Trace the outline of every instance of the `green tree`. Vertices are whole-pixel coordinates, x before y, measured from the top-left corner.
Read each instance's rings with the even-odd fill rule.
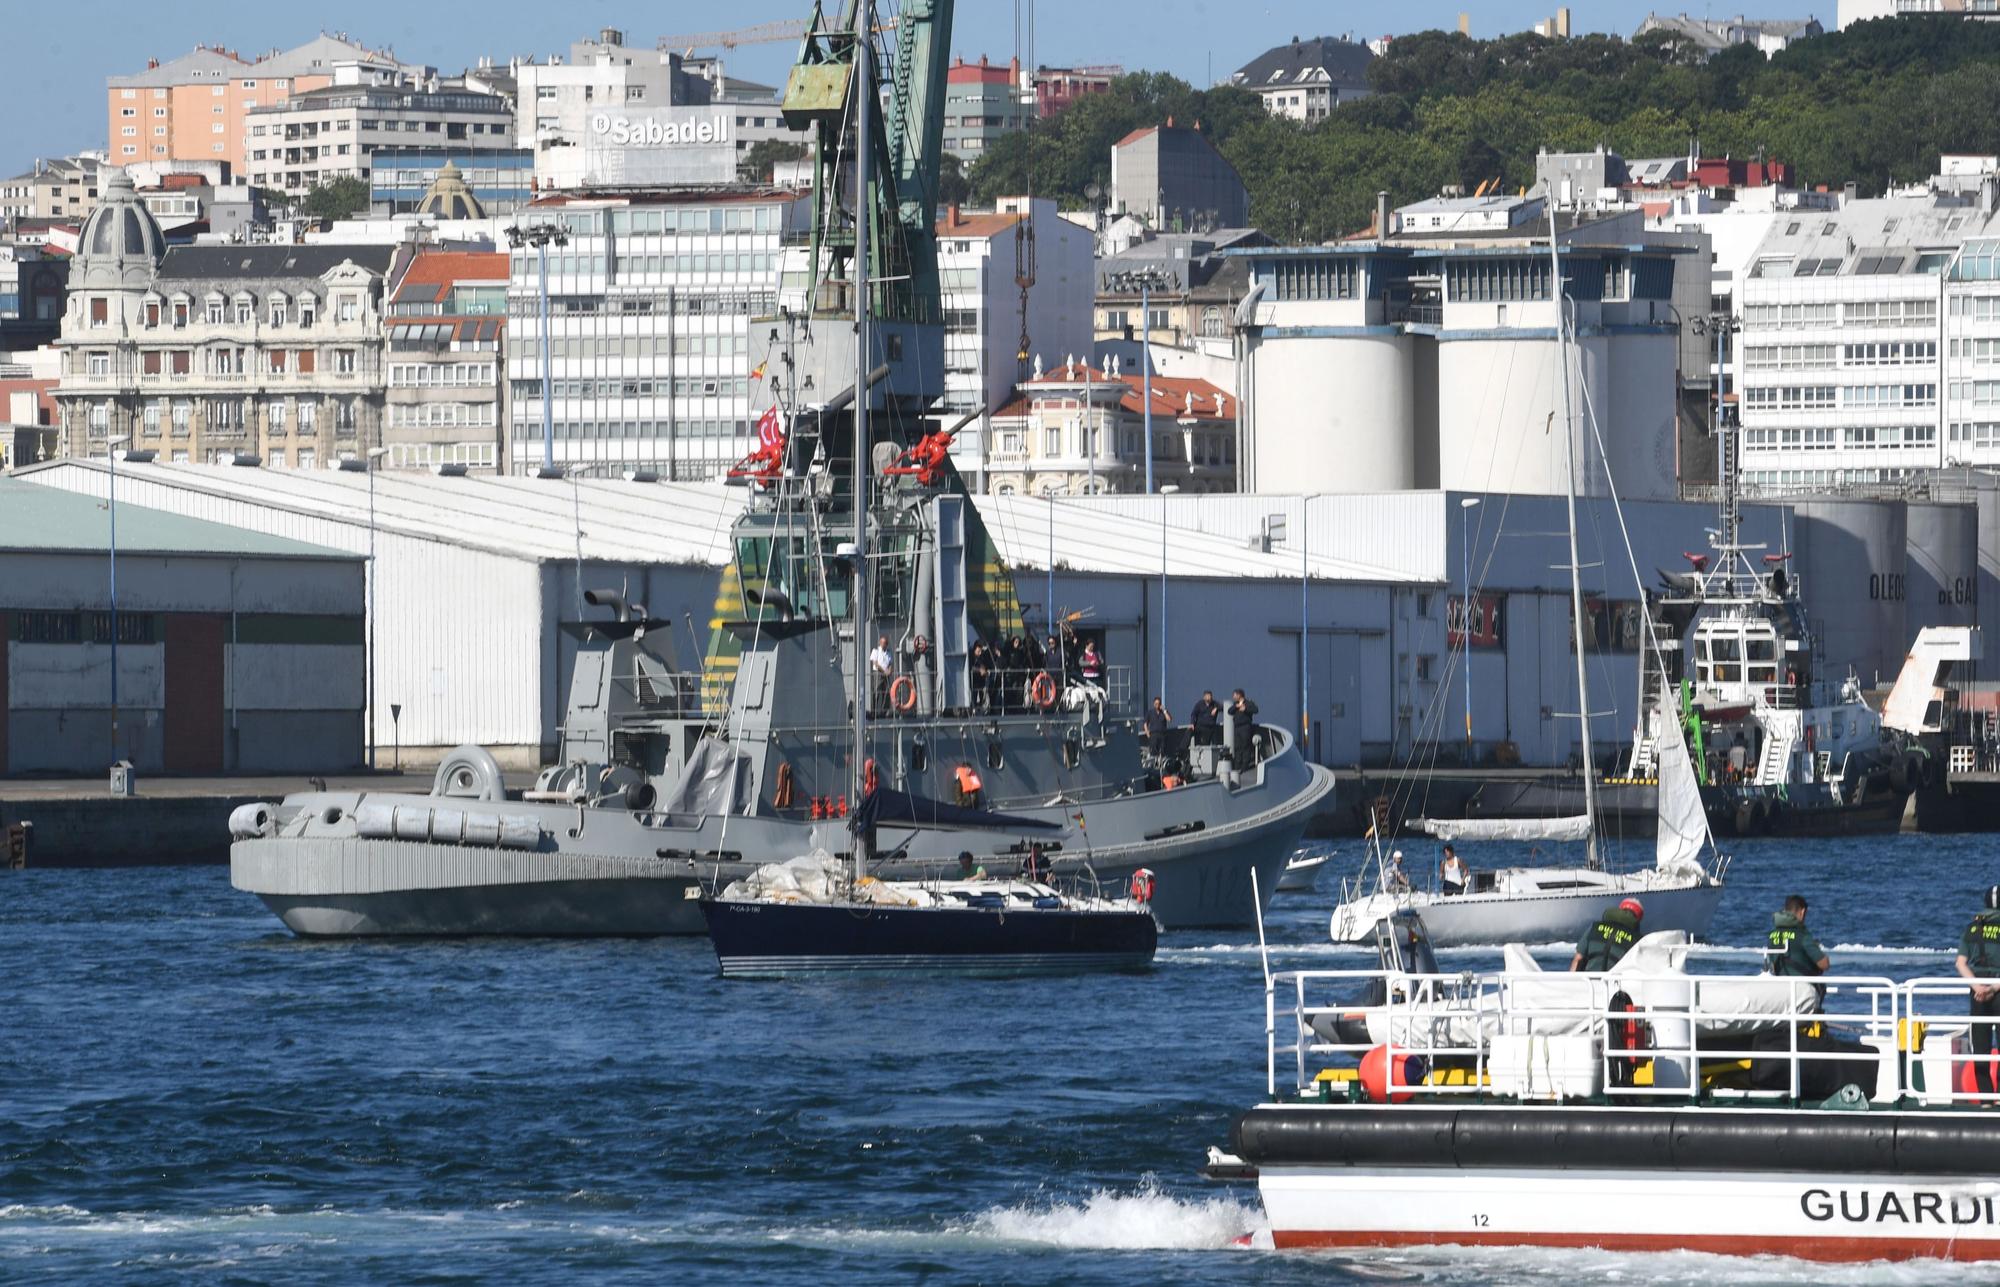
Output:
[[[370,190],[368,184],[356,176],[347,175],[309,189],[298,203],[307,215],[315,218],[332,220],[345,219],[366,211],[370,202]]]
[[[772,180],[774,167],[777,163],[803,160],[809,153],[805,144],[779,139],[760,139],[748,149],[738,163],[739,180],[752,183],[768,183]]]

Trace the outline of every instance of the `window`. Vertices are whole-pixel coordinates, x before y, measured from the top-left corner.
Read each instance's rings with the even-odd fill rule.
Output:
[[[299,326],[309,329],[315,325],[317,308],[317,299],[311,296],[306,296],[299,299]]]
[[[234,302],[234,320],[241,325],[253,323],[255,306],[254,301],[247,297],[243,297]]]
[[[191,371],[191,352],[187,350],[178,350],[171,353],[170,368],[171,374],[178,376],[187,376]]]
[[[316,453],[313,449],[303,448],[298,451],[298,469],[309,470],[316,466]]]
[[[103,297],[92,297],[89,304],[90,325],[94,327],[108,325],[108,300]]]
[[[175,301],[173,305],[173,326],[177,329],[185,328],[189,321],[190,304],[186,301]]]
[[[143,408],[142,417],[145,432],[149,434],[158,434],[162,420],[161,401],[154,400],[146,403]]]
[[[273,448],[268,451],[266,461],[269,468],[286,468],[286,454],[283,448]]]
[[[173,402],[171,411],[173,432],[177,435],[184,436],[188,432],[191,421],[192,403],[185,399]]]
[[[283,400],[274,400],[266,404],[266,422],[271,432],[275,434],[281,434],[285,432],[287,415],[286,404]]]
[[[223,301],[219,297],[208,301],[206,308],[206,321],[211,325],[219,325],[223,323],[225,318],[225,309]]]
[[[356,370],[356,351],[351,349],[339,349],[334,352],[336,374],[353,374]]]
[[[316,350],[303,349],[296,352],[296,369],[300,375],[309,375],[316,372]]]
[[[103,436],[108,432],[110,407],[108,402],[92,402],[89,407],[88,418],[90,431],[95,436]]]
[[[314,432],[316,423],[316,402],[309,400],[301,399],[297,405],[297,419],[300,432],[308,434]],[[302,466],[305,462],[305,453],[302,453]]]
[[[110,354],[106,352],[90,352],[88,356],[88,375],[99,377],[109,376],[110,372]]]
[[[282,374],[287,368],[287,350],[281,349],[272,349],[267,351],[268,368],[271,373]]]
[[[1451,261],[1447,265],[1447,282],[1450,299],[1455,302],[1509,302],[1549,299],[1549,265],[1545,260],[1509,257]]]
[[[1355,298],[1359,275],[1358,260],[1350,257],[1289,257],[1271,261],[1266,279],[1271,283],[1272,298],[1277,300],[1306,301]]]
[[[142,374],[149,375],[157,375],[162,373],[162,363],[161,350],[146,350],[141,354]]]
[[[1826,410],[1835,407],[1836,390],[1834,386],[1775,386],[1746,388],[1743,392],[1745,409],[1758,411]]]
[[[1839,348],[1831,344],[1808,344],[1804,345],[1762,345],[1746,346],[1744,350],[1745,370],[1793,370],[1834,368]]]
[[[273,327],[282,327],[286,325],[287,319],[287,309],[285,300],[281,298],[269,300],[269,324]]]

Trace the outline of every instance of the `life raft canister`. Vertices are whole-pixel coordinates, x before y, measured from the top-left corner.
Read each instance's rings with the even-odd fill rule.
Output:
[[[1150,902],[1155,892],[1155,876],[1151,869],[1142,867],[1133,873],[1130,884],[1130,893],[1133,900],[1143,904]]]
[[[917,692],[914,680],[909,675],[900,675],[892,682],[890,690],[890,700],[895,709],[904,712],[909,712],[915,708],[917,701]]]
[[[1045,671],[1037,674],[1032,681],[1030,692],[1031,699],[1035,705],[1045,710],[1053,706],[1057,697],[1056,686],[1052,676]]]

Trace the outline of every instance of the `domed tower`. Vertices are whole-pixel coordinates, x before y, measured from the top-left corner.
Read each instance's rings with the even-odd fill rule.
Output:
[[[484,219],[484,211],[470,187],[464,182],[462,174],[453,161],[447,160],[424,197],[417,206],[417,213],[432,215],[442,219]]]
[[[56,394],[62,413],[66,451],[73,455],[104,455],[111,435],[133,435],[140,403],[140,359],[138,343],[148,318],[144,306],[166,247],[157,222],[139,197],[125,169],[106,169],[100,200],[84,224],[71,266],[67,303],[59,345],[63,355],[62,378]]]

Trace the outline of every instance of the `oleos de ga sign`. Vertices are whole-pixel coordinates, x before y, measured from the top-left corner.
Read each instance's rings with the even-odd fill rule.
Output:
[[[728,182],[734,179],[737,158],[735,122],[728,111],[708,106],[684,106],[631,110],[603,109],[590,113],[585,134],[587,181],[599,184],[672,184]]]

